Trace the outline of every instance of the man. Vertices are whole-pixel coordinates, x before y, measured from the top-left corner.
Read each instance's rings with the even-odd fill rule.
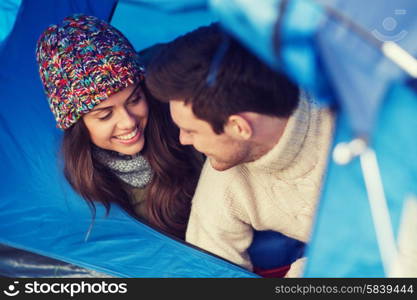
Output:
[[[329,110],[320,109],[300,95],[298,88],[281,75],[274,72],[247,51],[238,43],[221,31],[217,24],[206,27],[202,27],[175,40],[164,47],[149,65],[146,82],[149,89],[158,99],[169,102],[173,120],[180,129],[180,142],[184,145],[192,145],[207,157],[192,204],[192,208],[186,235],[187,241],[251,270],[252,265],[247,252],[253,237],[253,230],[274,230],[304,242],[308,241],[315,207],[319,194],[332,135],[333,117]],[[301,273],[297,262],[287,275],[296,276]]]

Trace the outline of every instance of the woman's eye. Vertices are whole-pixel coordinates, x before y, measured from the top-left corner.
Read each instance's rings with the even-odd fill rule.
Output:
[[[110,118],[112,114],[111,112],[107,113],[106,115],[99,117],[99,120],[106,120]]]
[[[136,97],[132,99],[129,101],[129,104],[136,104],[140,102],[141,98],[142,97]]]

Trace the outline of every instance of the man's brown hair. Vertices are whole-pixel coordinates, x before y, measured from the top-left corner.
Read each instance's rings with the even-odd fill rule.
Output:
[[[252,112],[279,117],[289,117],[297,106],[299,99],[299,89],[283,75],[272,70],[221,29],[216,22],[209,26],[201,27],[162,46],[148,65],[146,76],[146,84],[151,93],[158,99],[164,102],[179,100],[192,104],[192,110],[197,117],[210,123],[214,131],[218,134],[222,133],[229,116],[242,112]]]

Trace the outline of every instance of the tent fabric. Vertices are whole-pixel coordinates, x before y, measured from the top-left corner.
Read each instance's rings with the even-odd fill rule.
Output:
[[[57,278],[59,277],[64,278],[78,278],[82,277],[85,278],[89,277],[94,278],[104,278],[113,277],[106,274],[83,268],[57,260],[30,252],[18,249],[8,246],[0,244],[0,277],[9,277],[13,278],[22,277],[27,277],[38,278],[43,277],[48,278],[52,277]]]
[[[374,229],[365,187],[358,159],[346,166],[341,166],[331,162],[328,172],[326,186],[323,195],[312,240],[307,251],[310,260],[305,273],[305,277],[385,277],[389,275],[384,271]],[[417,145],[416,132],[411,128],[416,128],[417,98],[415,92],[400,84],[392,87],[386,98],[380,113],[373,138],[373,146],[376,152],[382,175],[383,183],[395,236],[398,237],[400,220],[404,207],[405,201],[409,195],[416,195],[417,161],[414,149]],[[338,129],[335,143],[349,141],[352,137],[353,133],[348,124],[347,115],[343,114],[339,118]],[[336,245],[344,245],[342,250]]]
[[[417,8],[415,1],[403,0],[394,2],[386,1],[381,9],[373,10],[381,1],[369,1],[365,3],[355,0],[347,4],[343,1],[326,1],[322,2],[335,11],[343,9],[344,18],[354,20],[355,24],[368,34],[368,39],[352,29],[346,29],[342,20],[330,15],[325,26],[320,30],[318,40],[320,51],[323,58],[325,70],[334,89],[337,97],[349,115],[349,122],[357,135],[369,135],[372,131],[377,118],[379,108],[393,81],[405,79],[405,73],[396,65],[384,56],[376,44],[395,39],[396,30],[383,38],[381,32],[390,32],[382,26],[391,15],[397,19],[400,34],[409,28],[415,28],[417,24],[411,13]],[[414,54],[417,50],[414,42],[417,38],[417,34],[410,29],[404,37],[396,41],[403,48]],[[401,8],[406,13],[396,15],[396,11],[401,11],[397,8]],[[357,54],[360,48],[360,55]],[[346,57],[350,59],[340,59]]]
[[[5,39],[6,39],[13,27],[21,4],[21,0],[4,0],[0,2],[0,47]]]
[[[156,44],[168,42],[180,35],[190,31],[200,26],[207,25],[218,20],[207,8],[207,4],[205,0],[178,0],[174,1],[158,0],[154,1],[148,0],[135,0],[123,1],[118,1],[118,3],[111,20],[111,24],[123,32],[135,48],[136,50],[140,51]]]

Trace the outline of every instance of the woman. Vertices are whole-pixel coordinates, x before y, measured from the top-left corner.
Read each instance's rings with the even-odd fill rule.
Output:
[[[95,212],[94,201],[102,202],[108,211],[112,202],[120,205],[130,213],[140,217],[164,232],[183,239],[188,219],[191,201],[201,169],[202,159],[194,150],[180,145],[178,139],[178,131],[170,118],[168,106],[152,98],[144,84],[144,71],[140,65],[138,55],[124,36],[116,29],[107,23],[92,16],[76,15],[65,18],[61,25],[50,26],[41,36],[38,42],[36,53],[41,78],[49,104],[57,122],[57,127],[64,130],[62,149],[65,176],[74,189],[88,202]]]

